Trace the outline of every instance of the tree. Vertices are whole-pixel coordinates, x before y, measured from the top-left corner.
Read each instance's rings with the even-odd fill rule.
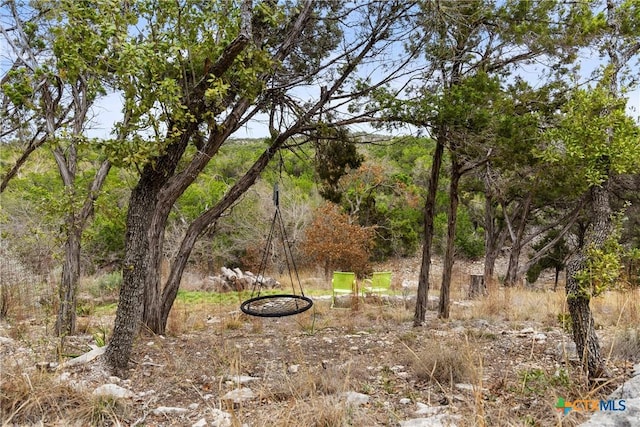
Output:
[[[565,267],[565,261],[569,253],[569,248],[564,238],[562,238],[555,243],[547,254],[534,263],[526,271],[527,281],[530,283],[534,283],[538,278],[540,273],[544,270],[549,268],[553,268],[555,273],[554,282],[554,291],[556,290],[558,283],[560,273]],[[533,248],[539,250],[557,237],[558,232],[552,232],[544,239],[533,246]]]
[[[330,202],[326,203],[317,209],[310,225],[306,228],[303,252],[308,257],[323,266],[325,277],[330,277],[331,270],[352,271],[360,275],[367,273],[373,240],[373,227],[361,227],[346,214],[341,212],[338,206]]]
[[[435,198],[445,147],[450,151],[451,171],[448,238],[455,239],[455,214],[457,207],[457,184],[464,170],[486,157],[490,150],[474,148],[480,158],[464,153],[469,147],[460,131],[464,120],[447,113],[453,111],[444,100],[458,97],[457,88],[465,82],[487,75],[489,81],[511,75],[517,65],[529,63],[537,58],[553,61],[556,68],[562,69],[584,42],[581,32],[567,29],[580,23],[583,10],[582,5],[557,2],[540,2],[518,1],[497,4],[481,1],[458,2],[424,1],[421,5],[421,14],[416,16],[421,24],[421,31],[412,38],[410,49],[421,52],[427,64],[419,85],[414,82],[409,91],[397,90],[391,93],[377,93],[376,106],[383,106],[385,120],[405,122],[426,129],[434,138],[436,142],[424,211],[424,239],[414,324],[419,325],[424,322],[428,297]],[[441,317],[448,317],[448,288],[450,283],[453,251],[449,249],[443,272],[443,281],[439,311]],[[490,119],[492,106],[487,97],[486,108],[476,110],[473,115]],[[454,105],[452,109],[461,108],[465,105]],[[483,104],[476,98],[476,106]],[[548,16],[557,17],[550,22]],[[463,135],[472,135],[471,131]]]
[[[598,294],[617,277],[618,272],[613,261],[617,258],[615,237],[610,200],[610,184],[613,175],[638,168],[640,161],[638,141],[640,135],[637,125],[624,112],[625,102],[612,93],[609,78],[615,77],[608,73],[603,84],[591,90],[578,90],[564,110],[557,128],[549,131],[550,146],[545,154],[550,161],[562,161],[564,166],[580,172],[587,186],[590,223],[586,231],[584,241],[567,263],[567,302],[572,319],[574,340],[589,378],[598,378],[606,372],[600,349],[593,318],[589,305],[590,299]],[[594,267],[609,259],[610,268],[602,270]],[[558,150],[565,151],[561,155]]]
[[[348,130],[330,128],[328,129],[321,129],[315,143],[315,168],[319,179],[322,183],[319,191],[322,197],[334,203],[339,203],[342,197],[342,192],[339,191],[338,184],[341,178],[347,174],[350,169],[355,169],[359,168],[364,158],[357,151],[355,140],[348,135]]]
[[[127,31],[128,20],[132,18],[126,10],[116,9],[107,2],[98,2],[88,9],[74,2],[39,2],[32,8],[17,4],[12,0],[7,2],[11,25],[2,28],[3,39],[11,49],[13,63],[2,77],[3,103],[2,137],[14,137],[26,146],[22,154],[11,168],[4,174],[0,191],[5,189],[10,181],[35,150],[46,145],[50,147],[65,189],[63,210],[64,258],[59,292],[60,306],[55,326],[56,334],[63,336],[75,333],[76,293],[80,270],[81,237],[93,212],[94,204],[111,166],[110,162],[103,158],[95,170],[90,171],[83,164],[82,149],[92,142],[84,134],[90,119],[90,109],[96,99],[104,93],[103,86],[107,70],[106,62],[111,43]],[[83,174],[93,173],[84,195],[80,188]]]
[[[625,70],[640,51],[640,41],[636,38],[640,27],[638,3],[632,2],[607,0],[603,11],[593,25],[602,29],[599,45],[602,53],[608,60],[600,80],[595,88],[576,90],[571,100],[562,111],[557,126],[548,132],[548,148],[543,154],[545,160],[552,162],[561,161],[564,166],[575,170],[584,181],[588,198],[588,216],[590,221],[581,244],[567,262],[567,281],[566,286],[567,302],[573,325],[573,337],[585,371],[591,381],[606,375],[606,367],[601,353],[592,313],[589,306],[591,298],[606,289],[607,285],[617,279],[619,256],[616,227],[613,218],[611,204],[611,185],[615,175],[638,169],[640,165],[640,132],[637,125],[625,112],[625,99],[621,97],[620,85],[623,80]]]
[[[164,333],[169,312],[177,294],[182,274],[195,243],[251,186],[278,151],[301,142],[292,139],[298,134],[312,134],[318,127],[320,114],[333,110],[338,117],[342,105],[363,91],[348,88],[349,80],[358,66],[390,47],[391,41],[411,31],[402,18],[412,6],[403,2],[374,1],[363,3],[321,2],[303,1],[297,4],[262,2],[253,6],[251,2],[159,2],[150,0],[134,3],[143,30],[122,45],[117,62],[130,65],[119,77],[118,87],[124,95],[125,108],[133,109],[129,130],[140,129],[128,144],[114,144],[111,148],[113,157],[138,168],[140,175],[129,199],[122,287],[112,336],[106,352],[107,360],[117,373],[125,373],[133,343],[142,322],[154,333]],[[270,134],[263,151],[241,178],[219,199],[190,223],[172,260],[167,280],[162,284],[158,269],[164,250],[164,232],[170,210],[176,201],[193,182],[230,136],[260,113],[266,113]],[[327,88],[302,101],[296,91],[313,85]],[[361,114],[333,122],[337,126],[369,119]],[[345,25],[357,25],[359,32],[342,32]],[[392,68],[381,79],[386,82],[396,72]]]

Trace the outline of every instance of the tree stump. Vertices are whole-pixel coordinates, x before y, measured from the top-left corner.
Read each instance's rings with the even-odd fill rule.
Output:
[[[468,294],[468,298],[472,299],[481,296],[487,295],[487,290],[483,275],[470,275],[470,284]]]

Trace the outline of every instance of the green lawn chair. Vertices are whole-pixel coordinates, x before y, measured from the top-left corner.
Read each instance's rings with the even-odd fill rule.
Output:
[[[365,285],[362,290],[363,294],[375,294],[379,296],[384,293],[390,293],[391,284],[392,272],[374,272],[371,279],[367,279],[365,282]]]
[[[332,285],[333,294],[332,295],[332,302],[331,307],[333,308],[335,306],[336,296],[355,293],[354,292],[356,280],[356,274],[352,272],[337,272],[333,272]]]

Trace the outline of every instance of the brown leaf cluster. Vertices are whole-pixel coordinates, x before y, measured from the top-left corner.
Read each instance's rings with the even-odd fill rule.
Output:
[[[360,275],[366,272],[369,268],[369,260],[373,243],[374,227],[363,227],[356,223],[351,221],[349,216],[341,211],[337,205],[328,202],[318,208],[311,224],[307,229],[304,242],[301,249],[308,259],[324,267],[326,275],[332,270],[353,271]]]

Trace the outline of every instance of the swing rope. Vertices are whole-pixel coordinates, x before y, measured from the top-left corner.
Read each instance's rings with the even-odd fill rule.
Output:
[[[253,286],[251,298],[241,304],[241,310],[247,314],[260,317],[280,317],[298,314],[308,310],[313,304],[312,300],[304,295],[297,269],[282,217],[280,212],[278,183],[274,187],[273,199],[275,206],[275,211],[268,236],[265,250],[262,257],[257,279]],[[266,270],[272,245],[276,232],[276,228],[279,228],[287,268],[292,287],[292,294],[282,294],[260,295],[263,287]],[[299,287],[299,294],[296,294],[294,278],[292,274],[292,269]]]

